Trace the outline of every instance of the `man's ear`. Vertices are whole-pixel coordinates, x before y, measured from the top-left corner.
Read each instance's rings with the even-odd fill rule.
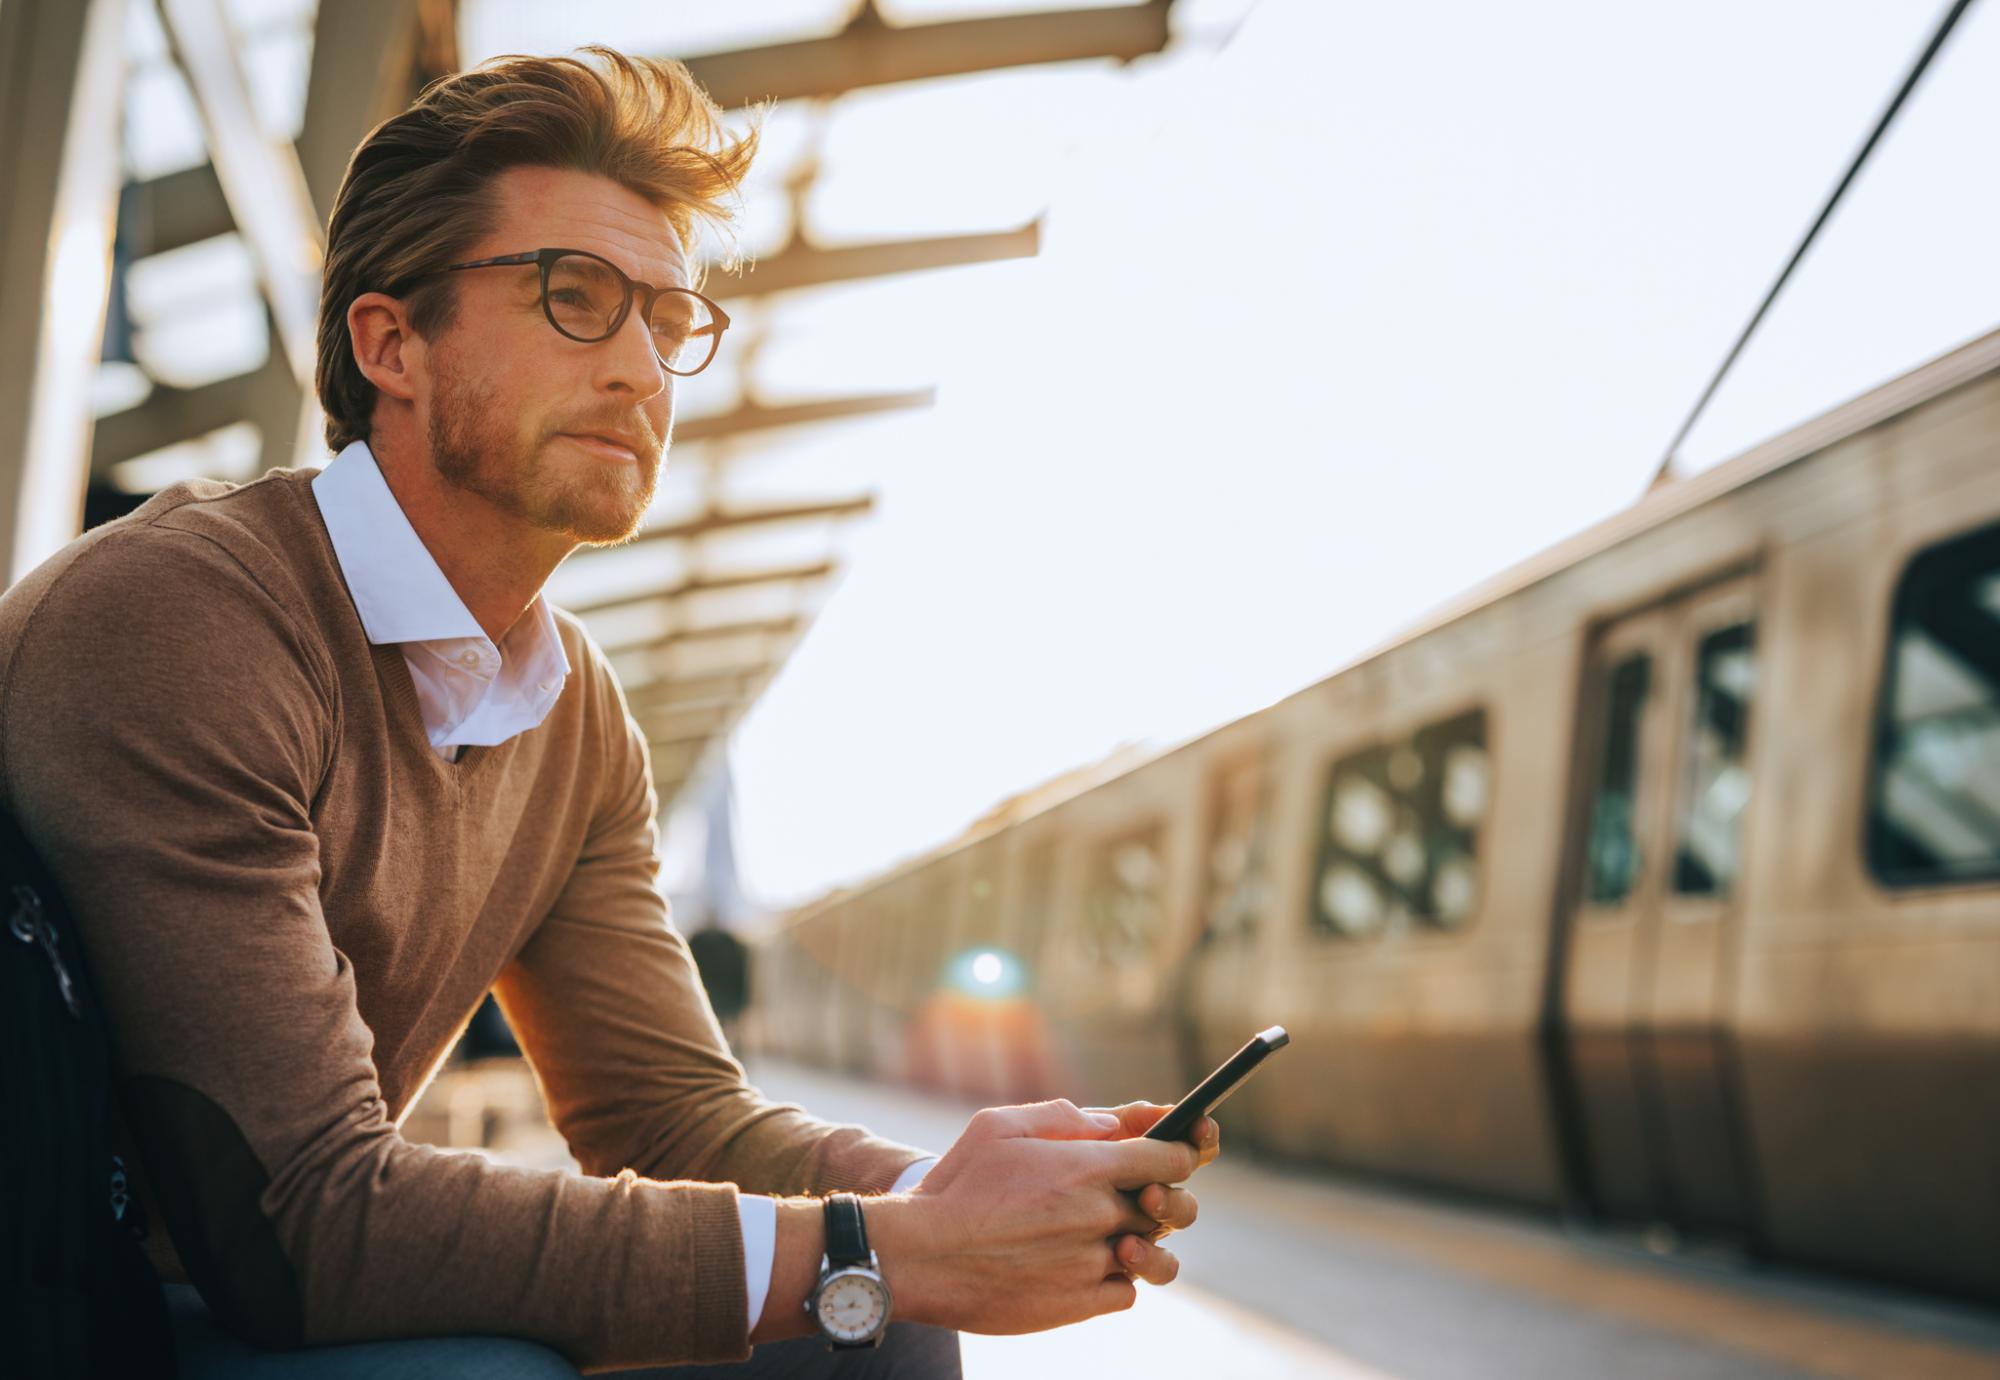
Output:
[[[403,402],[413,401],[416,391],[416,374],[424,365],[423,343],[410,327],[408,309],[404,301],[376,291],[359,295],[348,307],[347,320],[354,357],[362,374],[380,393]]]

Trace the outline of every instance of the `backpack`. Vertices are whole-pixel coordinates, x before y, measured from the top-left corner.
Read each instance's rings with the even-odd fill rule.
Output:
[[[139,1205],[128,1191],[124,1164],[110,1149],[111,1071],[108,1037],[86,973],[74,925],[46,869],[11,816],[0,814],[0,1086],[0,1293],[0,1374],[26,1378],[174,1376],[176,1367],[164,1292],[139,1243],[146,1231]]]

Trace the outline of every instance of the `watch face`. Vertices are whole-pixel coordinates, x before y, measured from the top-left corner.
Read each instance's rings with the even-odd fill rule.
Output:
[[[871,1338],[886,1324],[889,1304],[887,1289],[879,1280],[866,1273],[837,1273],[820,1289],[816,1302],[816,1313],[820,1325],[827,1335],[840,1342],[860,1342]]]

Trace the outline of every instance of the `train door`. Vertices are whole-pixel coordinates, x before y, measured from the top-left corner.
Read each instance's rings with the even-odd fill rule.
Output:
[[[1252,1027],[1258,972],[1257,930],[1269,906],[1267,873],[1271,787],[1269,758],[1260,750],[1224,760],[1210,776],[1201,863],[1202,874],[1195,901],[1199,909],[1185,954],[1175,970],[1172,997],[1182,1078],[1190,1086],[1235,1050]]]
[[[1620,620],[1601,631],[1588,661],[1583,742],[1592,754],[1578,803],[1576,866],[1564,926],[1561,1015],[1590,1197],[1601,1213],[1618,1218],[1668,1222],[1707,1233],[1747,1235],[1752,1227],[1726,1003],[1737,932],[1734,887],[1740,855],[1739,823],[1749,790],[1747,743],[1755,678],[1754,589],[1741,578]]]

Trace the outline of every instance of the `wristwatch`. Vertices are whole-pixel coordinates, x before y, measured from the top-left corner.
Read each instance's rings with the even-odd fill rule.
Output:
[[[852,1193],[835,1193],[824,1202],[825,1250],[818,1281],[804,1306],[832,1350],[881,1346],[890,1320],[891,1293],[881,1275],[877,1258],[868,1245],[860,1199]]]

